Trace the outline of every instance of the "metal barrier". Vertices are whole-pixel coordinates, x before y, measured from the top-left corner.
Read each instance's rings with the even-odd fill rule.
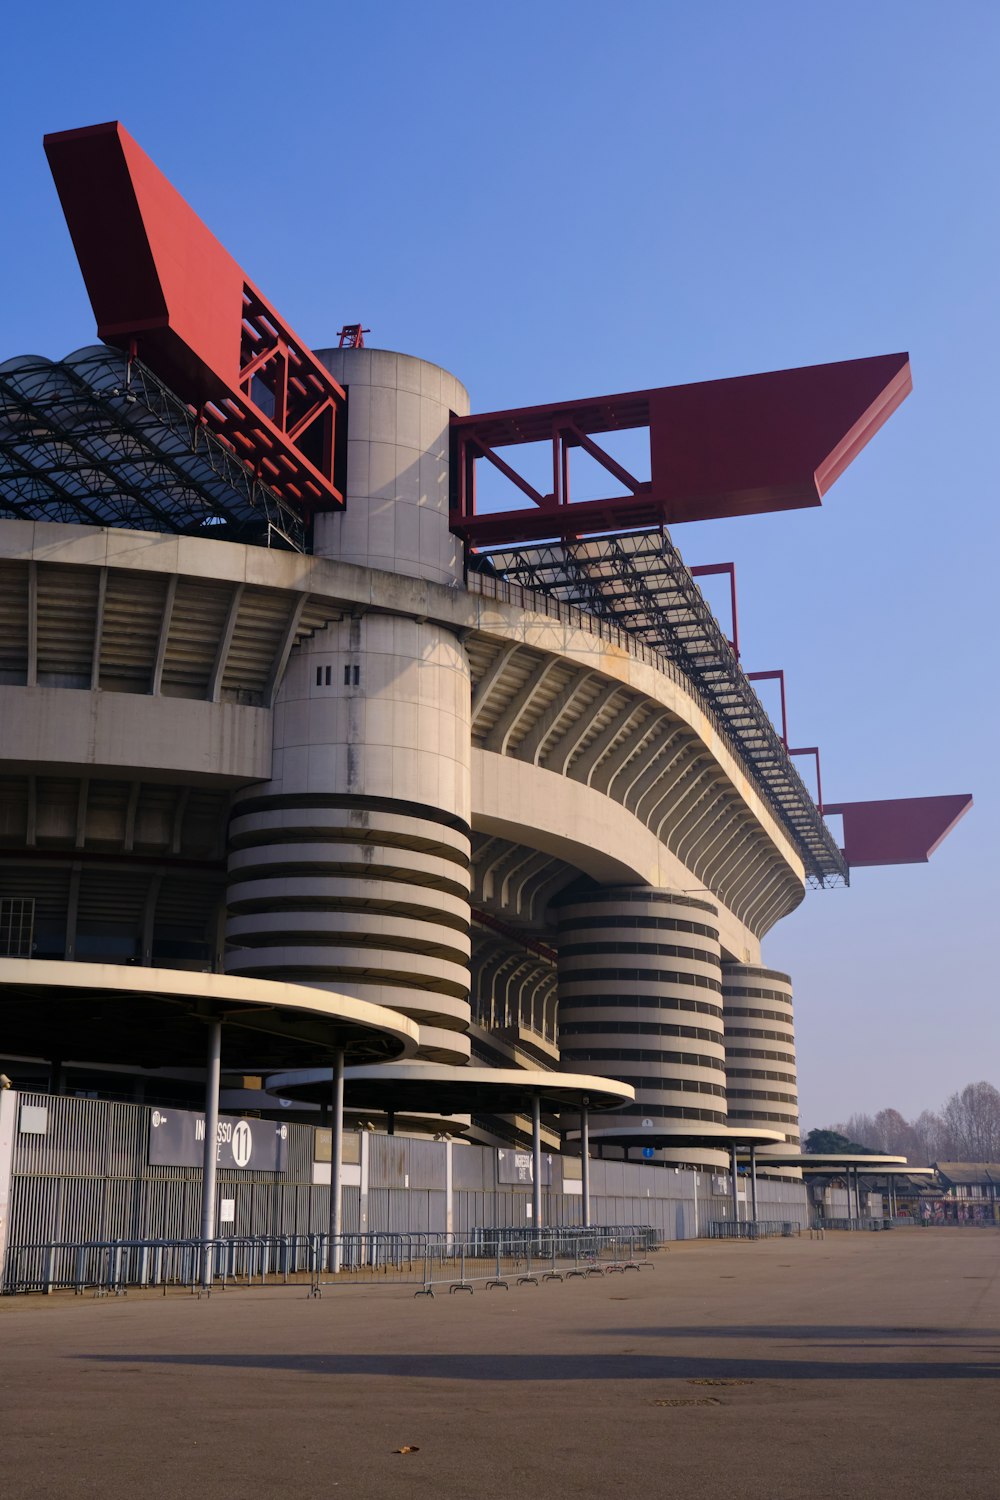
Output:
[[[896,1224],[910,1222],[905,1220],[901,1221],[886,1217],[867,1217],[859,1218],[835,1217],[817,1220],[814,1227],[833,1230],[856,1231],[879,1231],[896,1227]]]
[[[656,1246],[645,1229],[609,1231],[539,1231],[530,1237],[495,1234],[488,1240],[481,1234],[472,1240],[428,1247],[424,1284],[414,1295],[434,1297],[436,1288],[447,1287],[449,1293],[474,1292],[477,1282],[486,1290],[509,1290],[511,1285],[538,1285],[542,1282],[637,1271],[652,1264],[646,1256]]]
[[[938,1221],[907,1215],[858,1218],[833,1218],[816,1220],[814,1227],[850,1230],[878,1230],[898,1228],[948,1228],[993,1229],[1000,1227],[992,1221],[982,1220]]]
[[[298,1273],[315,1274],[320,1264],[319,1236],[291,1236],[229,1237],[212,1241],[151,1239],[75,1242],[53,1242],[12,1247],[8,1252],[2,1289],[3,1293],[58,1290],[120,1292],[129,1287],[194,1286],[202,1280],[203,1255],[211,1257],[210,1282],[224,1287],[228,1283],[262,1284],[287,1283]]]
[[[439,1231],[346,1233],[337,1241],[336,1272],[330,1272],[330,1240],[326,1234],[167,1240],[56,1241],[10,1247],[6,1260],[2,1293],[71,1291],[118,1295],[130,1288],[225,1288],[229,1285],[251,1286],[306,1285],[315,1296],[326,1286],[412,1284],[423,1288],[445,1279],[440,1268],[460,1266],[453,1280],[466,1280],[465,1267],[492,1266],[497,1280],[505,1280],[501,1270],[534,1278],[543,1260],[542,1274],[585,1274],[587,1264],[606,1270],[637,1266],[657,1245],[656,1231],[644,1226],[613,1226],[593,1229],[528,1231],[516,1228],[478,1229],[462,1236]],[[486,1272],[472,1279],[490,1279]]]
[[[727,1239],[756,1240],[777,1237],[791,1237],[801,1235],[801,1225],[796,1221],[763,1220],[753,1221],[710,1221],[708,1228],[710,1239]]]

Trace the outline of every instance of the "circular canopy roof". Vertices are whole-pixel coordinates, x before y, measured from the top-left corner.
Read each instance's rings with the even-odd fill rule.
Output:
[[[445,1115],[481,1112],[505,1113],[529,1110],[536,1094],[549,1111],[578,1110],[582,1102],[592,1109],[614,1109],[635,1099],[633,1087],[594,1076],[536,1070],[393,1063],[378,1067],[356,1067],[345,1070],[345,1104],[352,1108]],[[266,1091],[286,1098],[329,1101],[332,1078],[331,1069],[314,1069],[271,1077],[266,1082]]]
[[[787,1143],[782,1133],[764,1129],[744,1129],[710,1122],[695,1124],[682,1121],[658,1121],[654,1127],[614,1127],[591,1133],[595,1143],[611,1144],[625,1148],[641,1146],[662,1149],[689,1148],[731,1150],[735,1143],[738,1149]],[[776,1160],[769,1155],[758,1160],[771,1162]],[[571,1139],[580,1132],[570,1132]]]
[[[0,959],[0,1036],[5,1054],[82,1062],[121,1062],[143,1067],[205,1066],[207,1020],[222,1019],[222,1066],[252,1071],[314,1062],[343,1048],[347,1059],[358,1062],[413,1056],[420,1037],[416,1023],[385,1007],[307,986],[209,973],[54,960]]]
[[[792,1166],[805,1170],[836,1172],[855,1167],[866,1169],[870,1172],[905,1171],[908,1159],[904,1156],[873,1154],[836,1154],[775,1152],[767,1151],[758,1158],[758,1162],[765,1162],[770,1165]]]

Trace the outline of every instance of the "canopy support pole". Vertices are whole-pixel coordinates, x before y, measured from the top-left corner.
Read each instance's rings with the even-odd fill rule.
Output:
[[[589,1108],[589,1100],[584,1099],[581,1105],[580,1115],[581,1135],[582,1216],[583,1227],[591,1227],[590,1169]]]
[[[535,1091],[532,1095],[532,1216],[534,1230],[540,1229],[542,1216],[541,1199],[541,1141],[540,1096]]]
[[[737,1143],[733,1141],[730,1148],[731,1166],[731,1190],[733,1217],[733,1222],[739,1224],[738,1187],[738,1176]]]
[[[755,1225],[758,1220],[758,1195],[756,1165],[756,1147],[751,1144],[750,1151],[751,1185],[752,1221]]]
[[[331,1118],[331,1167],[328,1268],[334,1275],[341,1269],[342,1257],[342,1197],[343,1151],[344,1075],[344,1052],[342,1048],[335,1050],[332,1077]]]
[[[202,1256],[201,1261],[201,1285],[209,1288],[213,1279],[213,1250],[210,1244],[215,1238],[219,1103],[221,1073],[221,1019],[212,1019],[208,1025],[208,1039],[205,1090],[203,1171],[201,1217]]]

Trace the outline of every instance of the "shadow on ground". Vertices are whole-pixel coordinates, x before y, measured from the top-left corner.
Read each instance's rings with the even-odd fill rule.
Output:
[[[73,1356],[96,1364],[159,1365],[281,1372],[325,1376],[382,1376],[398,1378],[511,1382],[545,1381],[556,1382],[685,1379],[760,1379],[844,1381],[994,1379],[1000,1376],[1000,1360],[973,1363],[964,1359],[946,1362],[828,1361],[789,1359],[730,1359],[718,1357],[656,1356],[641,1354],[587,1355],[363,1354],[153,1354],[139,1355],[122,1353]],[[633,1329],[617,1336],[632,1337]]]

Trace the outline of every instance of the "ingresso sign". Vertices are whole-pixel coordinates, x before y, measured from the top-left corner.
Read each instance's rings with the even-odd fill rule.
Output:
[[[266,1172],[280,1172],[285,1170],[287,1159],[288,1125],[271,1121],[222,1116],[218,1122],[216,1157],[218,1167]],[[149,1165],[202,1167],[204,1158],[205,1116],[176,1109],[154,1109],[150,1115],[149,1149]]]
[[[502,1185],[531,1185],[533,1181],[533,1160],[531,1152],[516,1151],[508,1149],[497,1149],[498,1183]],[[541,1159],[542,1186],[550,1186],[552,1181],[552,1156],[544,1153]]]

